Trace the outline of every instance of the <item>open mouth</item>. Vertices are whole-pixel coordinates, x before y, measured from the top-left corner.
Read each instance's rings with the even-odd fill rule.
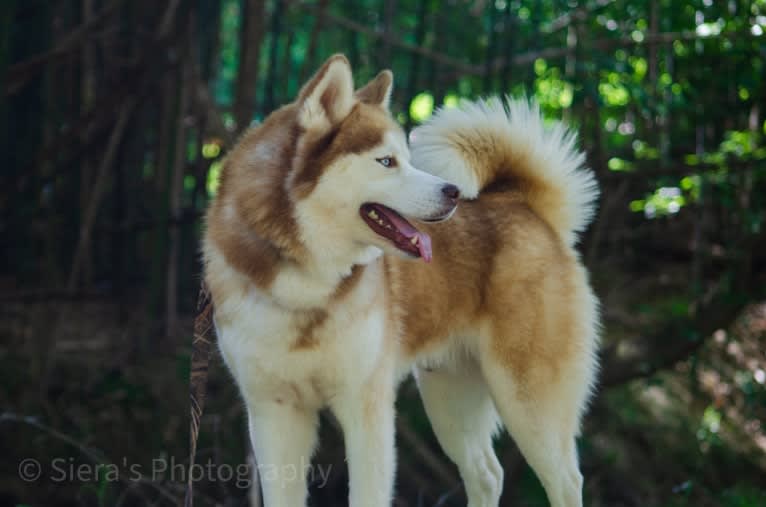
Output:
[[[400,250],[415,257],[421,257],[425,262],[430,262],[432,258],[431,239],[429,235],[417,229],[398,213],[390,208],[377,203],[365,203],[360,208],[360,215],[370,228],[377,234],[387,239]]]

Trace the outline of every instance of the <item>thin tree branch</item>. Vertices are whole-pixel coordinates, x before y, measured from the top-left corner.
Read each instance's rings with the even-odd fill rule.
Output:
[[[720,39],[733,40],[743,38],[755,38],[750,32],[728,32],[713,36],[707,36],[689,31],[682,32],[669,32],[644,35],[643,39],[638,40],[630,36],[599,39],[589,43],[592,49],[609,50],[624,47],[636,47],[660,45],[671,43],[677,40],[684,41],[690,41],[704,39],[715,40]],[[539,58],[546,59],[552,59],[566,56],[575,50],[572,48],[562,47],[560,48],[549,48],[516,55],[512,60],[511,65],[524,65],[532,63]],[[501,70],[503,65],[502,60],[496,60],[492,67],[493,71]]]
[[[467,74],[477,75],[481,75],[483,71],[483,67],[468,64],[439,52],[407,42],[397,34],[389,32],[387,35],[363,24],[344,17],[328,12],[325,17],[335,24],[350,30],[367,36],[373,39],[379,39],[387,37],[390,45],[402,49],[413,52],[442,64],[446,65]],[[312,7],[306,6],[310,9],[316,9],[316,7]]]
[[[175,20],[177,10],[181,0],[171,0],[163,15],[162,21],[155,36],[156,40],[162,40],[169,36],[172,32],[173,24]]]
[[[584,21],[596,11],[615,2],[612,0],[596,0],[594,3],[577,9],[572,10],[555,19],[548,24],[541,27],[540,31],[545,34],[552,34],[565,28],[578,21]]]
[[[411,449],[412,448],[423,463],[428,466],[435,475],[443,482],[450,485],[459,484],[460,480],[449,468],[444,465],[444,460],[435,454],[426,443],[422,441],[421,437],[401,418],[397,418],[397,432]]]
[[[198,81],[196,90],[195,99],[196,106],[209,127],[213,133],[224,141],[227,147],[231,147],[234,143],[236,139],[234,133],[229,130],[225,125],[221,112],[215,103],[208,87],[205,83]]]
[[[44,69],[50,61],[61,58],[62,55],[75,50],[92,34],[93,30],[99,23],[107,18],[122,4],[124,0],[113,0],[98,13],[89,17],[87,21],[67,34],[53,49],[8,67],[5,90],[0,90],[2,94],[11,95],[17,91],[30,79],[36,74]]]
[[[119,146],[121,142],[130,117],[136,104],[135,98],[129,98],[123,105],[117,118],[117,122],[107,145],[105,153],[98,170],[88,206],[80,226],[79,238],[73,259],[67,286],[68,290],[74,291],[78,283],[86,248],[91,236],[91,232],[106,189],[108,178]]]

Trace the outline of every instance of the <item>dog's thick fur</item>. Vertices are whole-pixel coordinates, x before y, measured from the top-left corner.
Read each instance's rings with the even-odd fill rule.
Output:
[[[396,385],[413,370],[430,420],[444,450],[459,467],[471,507],[498,505],[503,474],[491,444],[499,420],[505,425],[540,478],[554,507],[581,507],[582,478],[578,466],[575,438],[596,371],[597,303],[572,244],[590,219],[597,190],[592,174],[581,167],[584,156],[574,148],[574,138],[560,123],[546,129],[537,109],[524,100],[476,102],[441,111],[414,132],[412,165],[404,133],[387,112],[393,77],[387,70],[355,93],[347,59],[335,55],[305,84],[296,101],[271,114],[261,125],[249,131],[227,157],[218,194],[208,212],[204,243],[205,277],[213,296],[221,351],[240,388],[247,406],[250,432],[257,462],[279,473],[307,462],[315,446],[318,410],[329,406],[344,429],[350,473],[350,506],[390,506],[394,477],[394,402]],[[363,203],[378,202],[413,220],[432,240],[433,262],[413,259],[371,229],[359,213]],[[307,487],[305,476],[261,477],[265,506],[304,506]],[[458,186],[464,198],[457,207],[449,182]]]

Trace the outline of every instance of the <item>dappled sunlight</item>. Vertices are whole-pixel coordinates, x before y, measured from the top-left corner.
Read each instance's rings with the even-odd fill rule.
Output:
[[[752,306],[739,317],[730,331],[718,330],[705,348],[692,360],[679,363],[672,371],[634,382],[629,388],[609,394],[607,401],[619,419],[613,431],[622,432],[651,432],[651,446],[641,445],[619,449],[603,441],[599,446],[602,453],[618,453],[617,465],[626,475],[637,466],[642,468],[649,462],[671,458],[675,465],[665,466],[662,476],[648,482],[634,481],[632,487],[644,488],[647,498],[657,497],[647,505],[660,505],[660,501],[666,502],[674,495],[687,495],[690,500],[704,493],[701,481],[716,480],[720,466],[737,467],[735,453],[739,453],[766,473],[766,430],[761,422],[766,418],[766,388],[754,378],[766,364],[766,331],[761,327],[766,311],[766,303]],[[746,497],[759,498],[757,493],[745,493]]]

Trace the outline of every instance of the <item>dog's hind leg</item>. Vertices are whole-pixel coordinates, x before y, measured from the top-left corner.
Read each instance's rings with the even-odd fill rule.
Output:
[[[575,437],[579,431],[579,417],[589,389],[589,383],[576,375],[550,374],[541,374],[546,367],[538,362],[530,365],[524,375],[518,375],[501,362],[495,353],[482,353],[482,368],[496,406],[505,425],[527,461],[543,484],[552,507],[582,507],[582,489],[583,479],[579,469]]]
[[[432,370],[416,369],[415,374],[421,396],[433,429],[444,451],[457,465],[465,485],[469,507],[497,507],[503,483],[503,472],[492,447],[492,437],[498,427],[498,418],[488,389],[480,372],[475,364],[445,368],[439,368]]]
[[[258,400],[249,411],[249,429],[263,492],[264,507],[305,507],[307,492],[307,481],[306,474],[310,467],[311,459],[316,443],[318,417],[316,412],[303,410],[285,402]]]

